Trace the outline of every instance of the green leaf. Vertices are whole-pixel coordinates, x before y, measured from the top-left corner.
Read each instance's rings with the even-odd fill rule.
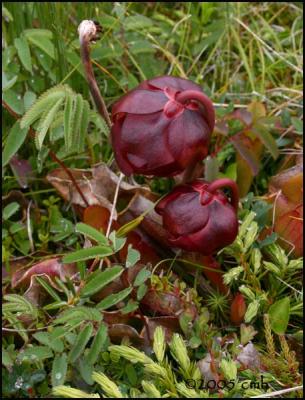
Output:
[[[24,107],[21,95],[10,89],[7,89],[3,94],[3,99],[8,105],[16,114],[21,115],[24,113]],[[22,127],[20,123],[20,125],[23,130],[23,125]]]
[[[141,270],[137,275],[134,282],[134,286],[140,286],[142,284],[151,276],[151,272],[145,268]]]
[[[303,120],[302,120],[298,118],[295,117],[291,118],[292,123],[296,130],[296,133],[300,135],[303,135]]]
[[[20,209],[20,205],[16,202],[12,202],[6,206],[5,207],[2,212],[2,218],[5,220],[7,220],[13,215]]]
[[[35,278],[40,285],[52,296],[55,301],[60,302],[62,301],[60,297],[56,292],[42,277],[36,276],[36,278]]]
[[[81,297],[89,297],[101,290],[102,288],[114,280],[122,274],[123,270],[124,269],[120,266],[114,266],[116,267],[109,268],[104,271],[101,272],[87,283],[85,285],[81,291],[80,294]]]
[[[52,31],[45,29],[38,29],[34,28],[36,29],[28,29],[24,30],[24,33],[26,37],[34,37],[40,39],[38,38],[44,37],[48,39],[52,39],[53,36]]]
[[[25,37],[19,37],[21,38],[17,38],[14,40],[14,44],[17,50],[18,55],[21,62],[25,69],[31,73],[32,73],[32,64],[30,51],[29,47],[28,42]]]
[[[133,266],[140,260],[141,256],[140,252],[137,250],[132,248],[132,245],[129,245],[128,248],[128,252],[126,260],[126,267],[129,268]]]
[[[75,227],[75,231],[89,237],[97,242],[102,245],[109,245],[108,239],[107,239],[105,235],[89,225],[82,223],[77,223]]]
[[[74,95],[69,93],[68,95],[67,93],[64,111],[64,134],[66,151],[70,150],[72,146],[73,126],[73,121],[74,115],[73,111],[74,101]]]
[[[129,287],[117,293],[110,295],[97,304],[96,308],[99,310],[104,310],[109,308],[118,303],[124,299],[132,292],[133,288],[131,287]]]
[[[2,154],[2,166],[4,167],[17,152],[24,142],[26,138],[28,130],[27,128],[20,129],[20,122],[16,121],[12,128],[11,128],[7,138],[5,144]]]
[[[74,121],[72,133],[73,133],[72,144],[71,152],[72,151],[79,151],[79,147],[82,142],[81,137],[81,133],[80,129],[82,118],[84,103],[82,96],[78,93],[75,97],[74,102],[74,111],[73,109],[74,117]]]
[[[55,48],[52,42],[49,40],[48,35],[42,34],[42,30],[38,30],[32,29],[30,30],[25,30],[24,32],[26,37],[32,44],[40,49],[53,59],[55,59]]]
[[[277,158],[279,154],[279,150],[278,148],[275,140],[266,127],[262,124],[260,124],[256,123],[251,129],[251,130],[262,142],[269,151],[274,159],[278,159]]]
[[[3,348],[2,349],[2,364],[7,367],[12,367],[14,364],[14,362],[11,356],[10,352]]]
[[[259,308],[260,304],[258,300],[254,300],[249,304],[246,312],[245,315],[244,319],[246,323],[248,323],[257,315]]]
[[[268,314],[269,314],[270,322],[272,330],[277,334],[284,334],[287,328],[289,320],[290,310],[290,298],[288,297],[282,298],[284,299],[279,300],[272,305],[270,306]]]
[[[18,359],[21,361],[27,361],[35,363],[37,363],[37,361],[42,361],[45,359],[54,357],[52,352],[48,346],[35,346],[33,347],[29,347],[24,350],[24,352],[19,353]]]
[[[38,332],[34,334],[33,335],[33,336],[36,340],[45,345],[50,347],[50,348],[56,352],[61,352],[64,350],[64,346],[62,340],[58,339],[51,339],[50,333],[46,332]]]
[[[64,99],[60,98],[50,110],[45,110],[47,111],[43,114],[38,127],[36,131],[37,134],[35,138],[35,142],[38,150],[42,149],[41,148],[47,132],[62,104]]]
[[[142,284],[138,287],[137,294],[137,300],[139,301],[144,297],[147,292],[148,288],[147,285],[145,285],[144,283]]]
[[[143,221],[144,217],[145,216],[141,215],[140,216],[120,227],[116,234],[117,237],[123,237],[127,235],[127,233],[128,233],[134,229]]]
[[[106,341],[108,336],[107,335],[107,326],[103,323],[102,322],[95,336],[92,344],[87,355],[86,360],[89,364],[93,365],[97,360]]]
[[[82,321],[90,321],[99,322],[102,320],[102,316],[100,312],[97,309],[89,307],[81,306],[76,307],[70,308],[64,311],[55,319],[54,324],[64,324],[69,322],[72,320],[78,319]]]
[[[83,108],[82,117],[80,121],[79,131],[79,135],[77,139],[76,140],[76,147],[78,152],[82,152],[84,149],[87,132],[89,121],[89,114],[90,110],[88,101],[84,100],[83,101]]]
[[[93,247],[79,250],[69,254],[63,257],[62,262],[65,263],[70,263],[77,262],[94,258],[98,257],[102,258],[113,254],[113,252],[112,248],[105,246],[97,246]]]
[[[59,354],[55,356],[52,366],[51,378],[51,382],[53,387],[58,386],[64,384],[66,376],[68,363],[67,362],[67,355],[64,353],[60,355]]]
[[[74,344],[70,351],[69,356],[69,362],[74,363],[79,357],[83,352],[88,342],[89,341],[93,331],[93,327],[92,323],[88,323],[81,331],[78,335]]]
[[[6,74],[3,70],[2,72],[2,90],[4,93],[7,89],[8,90],[13,87],[16,82],[18,78],[18,75],[13,76],[11,79],[8,79]]]
[[[50,89],[42,94],[33,105],[26,113],[22,118],[20,124],[21,128],[28,127],[35,121],[44,113],[52,108],[60,99],[64,99],[67,93],[71,92],[71,89],[65,85],[59,85]]]

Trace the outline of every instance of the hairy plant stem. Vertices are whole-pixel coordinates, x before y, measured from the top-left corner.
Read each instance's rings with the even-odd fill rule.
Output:
[[[106,105],[98,87],[94,73],[92,63],[90,57],[90,42],[98,39],[97,34],[101,31],[101,27],[96,23],[92,21],[87,20],[83,20],[78,28],[80,44],[82,62],[84,66],[85,73],[91,94],[93,98],[98,111],[102,117],[106,122],[109,128],[111,128],[111,120],[108,113]]]

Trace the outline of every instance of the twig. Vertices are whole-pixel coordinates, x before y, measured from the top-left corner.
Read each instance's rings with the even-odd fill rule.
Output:
[[[113,203],[110,216],[106,233],[106,237],[108,238],[109,236],[112,223],[116,206],[119,191],[121,182],[124,176],[124,174],[122,173],[120,173],[116,188],[115,192],[114,197]]]

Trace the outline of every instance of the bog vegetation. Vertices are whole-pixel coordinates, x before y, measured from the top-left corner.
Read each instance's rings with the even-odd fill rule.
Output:
[[[2,6],[2,203],[2,334],[2,376],[3,398],[93,397],[132,398],[188,397],[199,398],[275,396],[302,397],[302,343],[303,169],[303,97],[302,88],[303,4],[298,2],[196,2],[24,3],[4,2]],[[189,167],[188,155],[180,156],[190,136],[181,136],[169,145],[170,151],[139,132],[149,127],[154,132],[154,120],[141,121],[141,109],[150,103],[153,116],[165,108],[170,120],[182,111],[175,102],[159,105],[161,87],[149,87],[152,93],[142,104],[118,106],[113,113],[116,134],[123,138],[122,143],[111,145],[110,119],[99,109],[90,91],[80,53],[78,26],[85,19],[97,21],[101,30],[89,53],[99,89],[109,111],[120,98],[143,82],[164,75],[187,79],[197,84],[213,103],[216,114],[215,124],[210,112],[205,122],[206,145],[197,149],[201,156]],[[211,225],[193,240],[186,227],[199,224],[192,211],[193,195],[199,192]],[[195,138],[198,123],[188,117],[180,125]],[[217,215],[209,204],[211,195],[224,204]],[[160,165],[175,150],[177,155],[169,170]],[[192,199],[173,207],[171,201],[186,197],[186,191]],[[183,189],[179,186],[191,178],[204,179]],[[121,122],[129,112],[132,122],[129,131]],[[189,217],[181,221],[173,217],[178,210]],[[187,106],[195,113],[199,105],[192,100]],[[140,157],[127,159],[136,147]]]

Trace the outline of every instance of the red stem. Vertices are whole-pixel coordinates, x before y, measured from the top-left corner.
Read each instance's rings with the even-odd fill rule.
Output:
[[[224,179],[219,179],[211,183],[208,187],[208,191],[212,193],[219,189],[223,188],[224,187],[229,187],[231,190],[231,203],[235,210],[238,211],[239,195],[238,187],[236,183],[232,180],[227,178],[222,178]]]
[[[190,100],[196,100],[200,103],[202,104],[205,109],[206,113],[206,118],[210,129],[213,131],[215,123],[215,112],[214,107],[212,102],[204,93],[194,90],[186,90],[179,93],[176,97],[176,101],[181,102],[179,103],[184,103]]]
[[[111,128],[111,121],[103,98],[98,87],[94,73],[90,56],[90,41],[96,40],[97,34],[100,30],[100,28],[97,24],[92,21],[83,21],[80,26],[83,24],[87,24],[86,29],[79,30],[79,37],[80,43],[81,57],[90,91],[95,103],[99,113],[103,118],[106,122],[109,128]]]

